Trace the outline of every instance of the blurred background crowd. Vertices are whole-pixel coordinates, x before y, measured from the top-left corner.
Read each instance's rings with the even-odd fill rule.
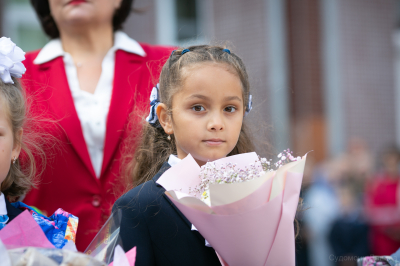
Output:
[[[249,123],[259,142],[258,152],[262,154],[273,154],[287,148],[293,150],[296,156],[309,152],[302,194],[304,210],[298,214],[301,228],[296,247],[298,265],[322,266],[327,265],[355,265],[354,257],[373,255],[390,255],[400,247],[400,192],[399,185],[400,103],[400,0],[373,0],[137,0],[134,4],[134,9],[123,30],[138,42],[167,45],[183,45],[205,43],[225,44],[243,58],[251,78],[254,111],[249,116]],[[25,51],[40,49],[47,41],[33,10],[28,0],[0,0],[0,36],[8,36]]]

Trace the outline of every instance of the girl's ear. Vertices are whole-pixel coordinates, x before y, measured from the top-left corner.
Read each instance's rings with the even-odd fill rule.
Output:
[[[16,132],[15,136],[16,140],[15,138],[13,149],[12,152],[12,159],[17,158],[19,157],[21,150],[21,146],[23,131],[22,127],[21,129],[20,129]]]
[[[156,111],[158,119],[160,124],[163,128],[166,134],[170,135],[174,133],[173,130],[172,124],[172,120],[170,114],[168,113],[168,109],[166,105],[164,103],[160,103],[157,107]]]

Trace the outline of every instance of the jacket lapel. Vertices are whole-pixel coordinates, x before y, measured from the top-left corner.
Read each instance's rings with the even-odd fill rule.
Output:
[[[191,223],[173,203],[168,196],[164,193],[163,192],[163,196],[168,202],[175,210],[177,212],[181,219],[183,219],[190,229],[192,225]],[[162,186],[157,183],[157,181],[165,171],[167,171],[171,166],[166,162],[165,162],[160,169],[158,173],[154,176],[152,180],[155,182],[158,187],[162,188],[165,193],[165,189]]]
[[[91,174],[97,179],[94,171],[84,137],[79,118],[77,114],[68,82],[62,57],[59,57],[55,59],[39,66],[40,71],[46,72],[45,75],[39,75],[47,78],[41,82],[47,86],[43,93],[51,108],[52,112],[67,136],[68,140]]]
[[[129,116],[135,105],[135,104],[143,102],[143,97],[147,94],[148,88],[144,88],[144,86],[140,86],[143,73],[146,69],[146,67],[143,63],[144,58],[138,55],[129,53],[121,50],[116,50],[115,67],[113,88],[109,112],[107,119],[103,161],[101,175],[103,175],[115,153],[119,145],[122,138],[122,135],[126,127]]]
[[[197,238],[203,243],[205,243],[205,238],[196,230],[192,231],[192,224],[173,202],[170,199],[165,193],[165,189],[160,185],[156,183],[157,186],[162,188],[163,192],[163,198],[168,202],[170,206],[172,206],[175,211],[178,215],[185,223],[188,227],[192,234],[196,235]],[[153,177],[153,181],[156,182],[163,173],[170,168],[170,165],[166,162],[165,162],[158,173]]]

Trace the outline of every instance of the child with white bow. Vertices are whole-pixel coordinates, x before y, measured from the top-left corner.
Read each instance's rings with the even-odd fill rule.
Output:
[[[8,198],[15,199],[25,194],[33,184],[33,178],[35,175],[35,162],[31,150],[26,142],[24,135],[23,129],[26,118],[26,106],[24,93],[19,80],[25,72],[25,66],[20,62],[25,59],[24,52],[8,38],[2,37],[0,40],[0,181],[1,185],[0,204],[0,229],[22,212],[22,211],[10,204]],[[22,148],[25,155],[24,167],[22,168],[20,162],[20,156]]]
[[[0,40],[0,185],[0,230],[7,230],[6,225],[14,219],[25,210],[29,212],[42,229],[49,240],[55,247],[61,248],[68,242],[67,238],[74,240],[75,234],[66,238],[66,231],[67,223],[73,224],[73,228],[67,228],[76,232],[78,218],[60,209],[58,209],[49,219],[33,208],[21,202],[16,201],[26,194],[31,187],[35,185],[34,179],[37,175],[37,161],[44,167],[45,159],[43,145],[49,145],[49,137],[51,142],[52,137],[45,133],[37,132],[31,129],[35,123],[34,119],[30,117],[24,91],[19,80],[26,70],[22,62],[25,58],[25,52],[13,43],[9,38],[1,37]]]

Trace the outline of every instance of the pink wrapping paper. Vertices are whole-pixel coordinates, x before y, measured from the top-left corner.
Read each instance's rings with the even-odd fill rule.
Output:
[[[48,240],[41,228],[36,222],[33,218],[31,214],[26,210],[15,218],[0,231],[0,238],[4,245],[9,249],[17,248],[22,247],[30,247],[51,248],[55,248]]]
[[[270,214],[280,212],[282,201],[282,197],[278,197],[269,203],[244,214],[230,215],[217,215],[209,214],[193,209],[182,204],[171,197],[172,201],[179,209],[195,226],[201,234],[230,266],[239,265],[264,265],[269,251],[272,245],[278,225],[280,216]],[[292,265],[287,263],[285,266]]]
[[[272,183],[273,179],[271,177],[258,188],[258,189],[248,196],[235,202],[228,204],[224,205],[212,206],[212,210],[217,214],[222,215],[230,215],[242,213],[247,211],[249,206],[256,208],[262,205],[268,201],[271,191]]]
[[[172,201],[197,229],[216,251],[224,265],[234,266],[239,265],[282,265],[286,266],[295,265],[294,219],[297,208],[305,162],[305,157],[300,161],[290,163],[271,173],[261,182],[254,180],[241,183],[229,184],[218,184],[212,185],[219,188],[217,204],[213,204],[213,190],[210,184],[210,191],[211,207],[196,198],[178,190],[165,192]],[[179,180],[186,178],[185,173],[181,172],[174,180],[178,184]],[[223,158],[228,162],[232,162],[229,158]],[[240,191],[240,185],[245,191]],[[164,179],[164,184],[169,182]],[[179,167],[179,164],[171,168]],[[244,157],[248,155],[238,155]]]
[[[114,253],[114,258],[114,262],[111,262],[108,266],[113,266],[115,261],[115,263],[119,266],[133,266],[135,265],[136,257],[136,247],[134,247],[130,250],[124,254],[122,248],[119,246],[117,246]],[[123,264],[125,265],[120,265]]]
[[[267,261],[265,265],[295,265],[295,241],[294,224],[293,224],[298,204],[301,185],[303,174],[295,173],[288,172],[286,180],[287,182],[284,192],[284,197],[282,207],[282,213],[278,229],[275,237],[274,242],[269,254]]]
[[[190,154],[186,157],[179,163],[180,167],[172,167],[165,172],[157,181],[157,183],[163,186],[167,190],[175,190],[180,191],[186,194],[189,194],[189,188],[193,188],[197,186],[200,181],[198,173],[201,171],[199,166]],[[186,178],[184,179],[181,178],[184,174]]]

